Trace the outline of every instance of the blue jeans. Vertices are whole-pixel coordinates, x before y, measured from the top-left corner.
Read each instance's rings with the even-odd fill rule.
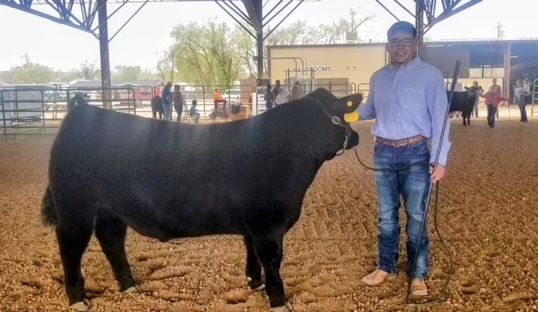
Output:
[[[518,104],[520,111],[521,116],[520,121],[525,122],[529,121],[528,120],[527,118],[526,107],[526,103],[520,103],[522,104]]]
[[[168,104],[162,104],[163,108],[164,121],[165,120],[172,120],[172,105]]]
[[[381,171],[375,171],[375,179],[377,188],[379,217],[378,224],[379,233],[378,238],[378,268],[392,274],[396,274],[399,255],[400,231],[399,210],[402,198],[407,218],[406,230],[407,236],[406,248],[407,252],[407,274],[409,278],[425,279],[428,275],[429,257],[429,244],[427,222],[424,223],[421,236],[422,221],[426,216],[426,201],[431,183],[429,170],[430,151],[427,139],[421,142],[403,147],[395,147],[374,142],[374,160],[375,168],[389,169]],[[413,274],[413,268],[416,260],[416,267]],[[399,167],[405,169],[396,171]]]
[[[495,119],[497,112],[497,107],[496,107],[492,105],[487,105],[487,117],[488,125],[492,128],[494,127]]]

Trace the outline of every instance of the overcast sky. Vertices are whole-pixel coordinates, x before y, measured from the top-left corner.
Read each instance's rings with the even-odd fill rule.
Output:
[[[27,54],[32,62],[67,71],[87,61],[99,63],[99,41],[91,34],[24,12],[8,7],[0,5],[0,70],[7,70],[24,62],[22,56]],[[153,69],[157,62],[159,54],[166,50],[171,43],[170,33],[175,25],[193,20],[203,22],[210,19],[236,24],[214,1],[190,2],[150,2],[130,21],[110,43],[110,62],[112,70],[116,65],[140,66],[144,69]],[[502,25],[505,38],[513,39],[524,38],[538,38],[538,30],[534,8],[536,0],[485,0],[435,26],[425,35],[433,40],[454,39],[491,39],[497,37],[498,25]],[[350,9],[360,8],[360,15],[376,14],[376,18],[362,27],[363,32],[359,34],[363,39],[378,42],[385,41],[384,35],[388,27],[396,20],[376,0],[323,0],[316,2],[304,2],[288,18],[283,24],[289,24],[298,19],[306,20],[313,25],[330,22],[347,17]],[[109,32],[114,33],[140,5],[135,3],[128,3],[109,22]],[[413,21],[413,17],[398,7],[394,0],[378,0],[389,7],[400,20]],[[414,8],[413,0],[399,0],[409,8]],[[109,14],[116,6],[109,2]],[[270,0],[269,5],[274,4],[276,0]]]

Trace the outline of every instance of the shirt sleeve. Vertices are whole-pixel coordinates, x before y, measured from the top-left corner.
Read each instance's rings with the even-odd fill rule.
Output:
[[[430,161],[430,163],[435,163],[436,159],[440,165],[446,166],[449,151],[452,143],[449,140],[450,123],[448,120],[448,100],[443,78],[440,72],[433,74],[433,76],[430,80],[430,87],[433,92],[429,92],[428,107],[431,119],[431,131],[432,135],[431,140],[432,151]]]
[[[374,101],[375,95],[374,97],[375,91],[375,82],[374,75],[370,80],[369,91],[365,105],[359,105],[357,109],[359,113],[359,120],[368,120],[376,118]]]

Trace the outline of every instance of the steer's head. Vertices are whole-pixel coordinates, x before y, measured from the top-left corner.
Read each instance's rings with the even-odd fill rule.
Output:
[[[322,106],[325,113],[331,120],[334,124],[340,126],[343,130],[343,136],[345,140],[342,145],[342,149],[350,149],[358,145],[359,141],[358,134],[351,128],[350,123],[358,120],[358,116],[357,109],[362,99],[362,94],[359,93],[346,96],[341,98],[337,98],[331,93],[328,90],[319,88],[308,95],[308,96],[317,100]]]

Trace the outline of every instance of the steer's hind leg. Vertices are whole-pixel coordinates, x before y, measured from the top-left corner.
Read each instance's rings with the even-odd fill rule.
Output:
[[[59,223],[56,227],[56,234],[60,251],[60,255],[64,271],[65,288],[70,305],[81,305],[76,308],[82,311],[89,308],[89,303],[84,288],[84,278],[81,271],[81,262],[82,256],[91,238],[93,230],[93,222],[75,222],[68,224]]]
[[[252,289],[257,290],[263,289],[264,287],[263,281],[261,275],[261,266],[253,244],[252,238],[249,236],[244,236],[244,242],[246,247],[247,255],[245,272],[247,277],[249,280],[248,284]]]
[[[126,256],[125,247],[125,239],[127,231],[127,226],[122,220],[115,216],[105,212],[100,212],[97,218],[95,226],[95,233],[103,251],[107,258],[112,268],[114,275],[120,286],[120,290],[130,292],[136,290],[136,283],[132,275],[131,269]]]
[[[275,234],[265,237],[257,237],[253,238],[253,242],[256,252],[261,263],[265,274],[266,292],[269,298],[271,308],[279,308],[286,312],[286,298],[282,280],[280,274],[280,268],[283,255],[282,248],[283,234]]]

